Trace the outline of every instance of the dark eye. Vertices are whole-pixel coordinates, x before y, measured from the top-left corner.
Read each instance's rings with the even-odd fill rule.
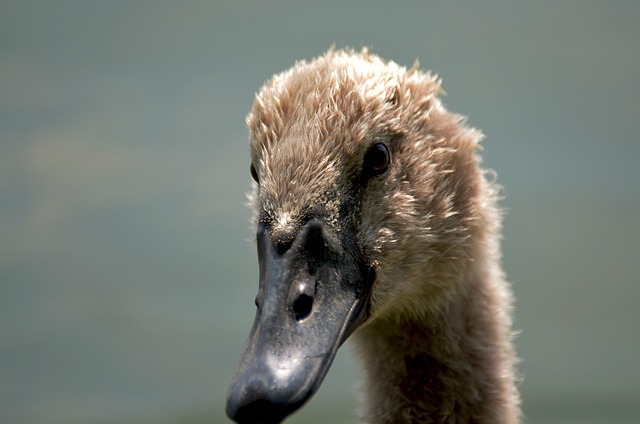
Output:
[[[363,175],[369,177],[379,175],[385,172],[390,164],[391,158],[388,148],[384,143],[376,143],[368,150],[364,157],[363,166]]]
[[[255,167],[254,164],[251,164],[250,169],[251,176],[256,183],[259,183],[259,178]]]

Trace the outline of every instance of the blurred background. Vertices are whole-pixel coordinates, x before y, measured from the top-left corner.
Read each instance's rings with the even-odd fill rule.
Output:
[[[3,0],[0,5],[0,423],[92,424],[97,423],[225,423],[225,394],[253,320],[257,266],[245,197],[250,185],[247,137],[244,119],[262,82],[299,59],[315,57],[331,46],[369,47],[378,55],[410,67],[416,59],[443,78],[447,105],[486,133],[484,164],[496,170],[505,195],[504,264],[517,296],[516,325],[521,332],[517,342],[521,362],[523,407],[528,423],[640,423],[640,138],[640,3],[636,1],[490,2],[249,1],[110,2]],[[357,365],[345,344],[319,393],[290,423],[355,423]]]

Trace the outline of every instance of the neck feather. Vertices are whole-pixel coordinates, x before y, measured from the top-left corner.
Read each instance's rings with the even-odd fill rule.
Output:
[[[511,345],[510,292],[499,268],[476,262],[463,285],[462,291],[429,312],[399,316],[378,317],[354,334],[356,351],[363,360],[364,370],[363,393],[365,397],[362,413],[363,422],[370,424],[395,423],[472,423],[515,424],[519,417],[518,398],[513,369],[515,358]]]

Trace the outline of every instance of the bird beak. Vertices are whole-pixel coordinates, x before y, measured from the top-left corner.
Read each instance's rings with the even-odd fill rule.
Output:
[[[229,390],[226,413],[236,423],[278,423],[305,403],[320,386],[340,346],[365,319],[370,282],[369,273],[362,264],[355,246],[349,246],[356,237],[343,237],[340,243],[331,244],[321,223],[316,219],[311,219],[298,233],[293,241],[285,246],[274,244],[267,226],[260,224],[257,235],[260,276],[260,286],[256,302],[258,309],[243,357]]]

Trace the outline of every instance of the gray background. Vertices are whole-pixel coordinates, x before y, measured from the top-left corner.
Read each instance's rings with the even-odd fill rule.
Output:
[[[590,2],[388,2],[358,1],[88,2],[3,0],[0,4],[0,423],[224,423],[224,397],[253,318],[257,267],[245,199],[249,184],[247,137],[244,121],[255,92],[266,79],[302,58],[313,58],[331,46],[370,46],[375,53],[409,67],[417,59],[444,79],[445,103],[486,133],[484,158],[505,188],[504,262],[518,299],[516,315],[524,407],[529,423],[640,423],[640,247],[640,137],[640,3],[636,1]],[[290,423],[356,422],[354,384],[359,372],[346,344],[319,393]]]

